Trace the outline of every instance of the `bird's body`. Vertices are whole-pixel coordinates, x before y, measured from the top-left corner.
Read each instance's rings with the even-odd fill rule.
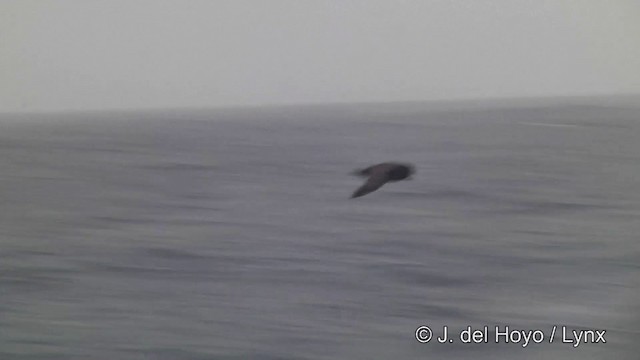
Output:
[[[355,171],[354,174],[368,178],[366,182],[352,194],[351,198],[363,196],[376,190],[383,186],[385,183],[403,180],[411,176],[414,172],[414,167],[408,164],[394,163],[388,162],[390,163],[383,163],[371,166],[367,168]]]

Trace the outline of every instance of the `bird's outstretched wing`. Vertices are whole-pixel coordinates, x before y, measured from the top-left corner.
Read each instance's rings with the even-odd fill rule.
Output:
[[[378,189],[385,184],[388,180],[388,176],[383,172],[373,172],[370,176],[366,182],[352,194],[351,198],[355,198],[363,196],[374,191]]]

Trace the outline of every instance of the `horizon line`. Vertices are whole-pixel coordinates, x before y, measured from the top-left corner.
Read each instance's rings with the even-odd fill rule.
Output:
[[[501,102],[511,103],[506,105],[514,105],[518,103],[529,102],[545,103],[554,102],[596,100],[633,100],[640,99],[640,93],[603,93],[601,94],[559,95],[537,96],[489,97],[463,98],[434,99],[418,100],[364,101],[307,102],[295,103],[273,103],[238,105],[206,106],[190,106],[158,107],[154,106],[144,107],[117,107],[77,109],[34,110],[22,111],[0,111],[0,115],[6,116],[17,115],[81,114],[94,113],[126,113],[159,112],[171,111],[175,112],[204,111],[237,111],[289,109],[296,108],[325,107],[343,107],[362,106],[367,107],[376,106],[411,105],[431,105],[440,107],[450,105],[465,105],[469,106],[496,105]]]

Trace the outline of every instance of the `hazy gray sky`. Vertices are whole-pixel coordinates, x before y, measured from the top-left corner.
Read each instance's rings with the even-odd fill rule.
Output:
[[[640,0],[422,0],[410,1],[388,0],[334,1],[290,0],[175,0],[0,0],[0,111],[36,111],[82,109],[248,105],[329,102],[417,100],[624,93],[640,93]]]

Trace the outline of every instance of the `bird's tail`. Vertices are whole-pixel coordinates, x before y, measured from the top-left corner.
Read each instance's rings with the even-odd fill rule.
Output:
[[[351,172],[351,175],[363,177],[369,176],[370,168],[364,168],[362,169],[357,169]]]

